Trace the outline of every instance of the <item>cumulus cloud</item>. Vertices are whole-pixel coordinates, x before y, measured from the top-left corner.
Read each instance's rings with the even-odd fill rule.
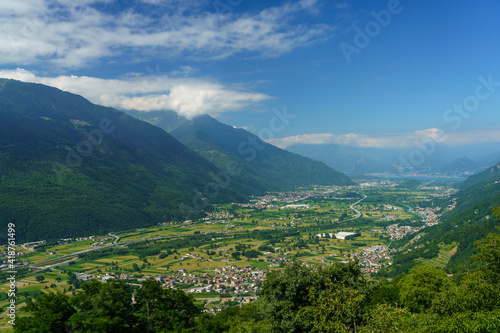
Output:
[[[193,78],[172,78],[167,75],[151,75],[147,76],[136,74],[117,79],[106,79],[84,76],[72,76],[42,77],[23,69],[14,70],[0,70],[0,77],[29,82],[40,83],[81,95],[93,102],[93,103],[125,110],[151,111],[156,110],[172,110],[188,118],[203,114],[209,114],[213,116],[230,111],[236,111],[255,106],[271,97],[264,94],[241,89],[236,90],[224,86],[220,84]]]
[[[448,146],[500,142],[500,128],[489,128],[477,130],[447,132],[434,128],[423,130],[407,133],[394,133],[375,135],[370,135],[350,133],[349,134],[337,135],[329,133],[306,134],[277,139],[266,140],[270,143],[281,148],[285,148],[293,145],[306,144],[337,144],[349,146],[372,148],[413,148],[431,142]]]
[[[142,0],[134,6],[117,12],[105,11],[92,6],[96,2],[113,2],[113,0],[62,0],[57,2],[42,0],[18,0],[0,2],[0,63],[22,65],[39,62],[48,63],[61,68],[79,68],[104,59],[112,60],[125,56],[128,62],[151,57],[175,58],[180,57],[201,60],[223,59],[244,52],[264,57],[278,56],[294,49],[326,38],[333,28],[327,25],[296,22],[295,18],[304,13],[314,13],[317,9],[316,0],[303,0],[264,9],[258,12],[241,13],[234,10],[219,13],[213,9],[211,1],[168,1]]]

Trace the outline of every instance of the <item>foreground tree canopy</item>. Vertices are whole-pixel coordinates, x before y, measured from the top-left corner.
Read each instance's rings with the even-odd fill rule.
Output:
[[[422,265],[412,268],[407,275],[403,275],[391,281],[370,281],[363,275],[357,262],[339,263],[324,267],[309,268],[297,262],[283,269],[269,272],[263,285],[261,298],[255,303],[246,306],[226,309],[216,315],[204,314],[201,308],[195,305],[192,297],[179,290],[164,289],[153,281],[145,281],[134,293],[128,284],[115,280],[105,283],[94,281],[82,285],[81,290],[74,298],[64,294],[43,294],[34,301],[29,301],[24,309],[29,315],[17,319],[14,332],[121,332],[201,332],[205,333],[234,332],[361,332],[500,332],[500,234],[493,234],[476,243],[478,254],[475,258],[481,265],[479,270],[450,278],[442,270]]]
[[[15,332],[115,332],[119,333],[132,332],[181,332],[196,325],[195,318],[201,313],[200,309],[194,305],[192,297],[179,290],[164,289],[154,281],[145,281],[142,286],[135,294],[135,303],[132,302],[132,291],[129,285],[119,280],[114,280],[104,283],[94,281],[82,285],[82,292],[71,298],[64,294],[46,294],[37,298],[35,302],[29,301],[25,309],[34,316],[22,317],[17,320],[15,327]]]

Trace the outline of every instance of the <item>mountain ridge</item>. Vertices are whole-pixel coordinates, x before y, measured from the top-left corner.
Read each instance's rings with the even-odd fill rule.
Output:
[[[236,163],[241,166],[241,174],[236,177],[241,181],[249,178],[257,183],[259,188],[273,191],[305,185],[348,185],[355,184],[344,174],[333,170],[324,163],[278,148],[265,142],[255,135],[243,129],[233,127],[222,123],[207,114],[185,121],[174,129],[170,129],[169,133],[221,169],[225,168],[229,163]],[[159,117],[160,113],[133,113],[141,119],[153,123],[160,123]],[[173,111],[164,111],[166,119],[173,117]],[[274,170],[287,170],[287,176]]]

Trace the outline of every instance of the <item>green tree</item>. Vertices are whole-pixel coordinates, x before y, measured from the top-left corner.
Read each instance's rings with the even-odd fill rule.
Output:
[[[184,293],[183,291],[174,289],[164,289],[153,281],[149,280],[142,283],[142,287],[138,289],[135,295],[136,304],[134,305],[138,319],[139,324],[143,332],[177,332],[194,326],[195,322],[194,318],[200,314],[201,310],[195,305],[191,296]]]
[[[500,308],[500,285],[489,283],[483,280],[480,274],[467,274],[458,286],[452,286],[446,289],[442,292],[433,301],[431,310],[440,315],[451,315],[456,313],[460,313],[484,311],[491,311]]]
[[[305,319],[304,321],[308,322],[310,327],[310,332],[348,332],[355,331],[363,320],[364,308],[366,299],[366,295],[363,291],[344,285],[334,285],[331,281],[327,281],[325,287],[322,291],[316,290],[314,286],[309,290],[311,306],[302,307],[299,311],[299,316]]]
[[[368,286],[361,272],[357,262],[350,262],[346,264],[339,263],[316,270],[309,269],[299,263],[295,262],[283,270],[270,272],[262,286],[262,292],[263,310],[270,319],[272,332],[325,332],[331,330],[351,330],[361,323],[364,309],[364,300],[368,294]]]
[[[94,280],[81,286],[84,292],[75,296],[73,303],[79,311],[69,319],[74,331],[89,332],[114,332],[118,333],[129,332],[140,332],[137,329],[137,321],[133,311],[132,300],[132,294],[130,286],[119,280],[113,280],[103,283]]]
[[[489,233],[487,238],[476,242],[475,244],[479,251],[479,254],[475,256],[476,260],[484,262],[485,266],[483,267],[482,271],[486,279],[492,282],[496,283],[500,283],[500,234],[495,234]],[[498,210],[494,211],[498,214]],[[497,225],[497,229],[500,229]]]
[[[43,294],[37,298],[35,302],[28,300],[22,311],[28,312],[31,316],[18,317],[14,330],[16,332],[38,332],[42,333],[47,332],[72,332],[67,321],[77,311],[70,302],[69,297],[61,293],[55,293]]]
[[[399,289],[399,296],[401,303],[411,311],[415,313],[424,311],[430,308],[433,300],[439,293],[449,287],[450,287],[451,283],[443,270],[423,265],[418,265],[409,270],[409,274],[401,278],[397,285]]]
[[[407,322],[407,321],[411,314],[408,309],[386,304],[378,304],[374,309],[369,312],[369,318],[366,325],[358,331],[362,333],[382,332],[386,333],[407,332],[412,331]]]
[[[241,333],[271,333],[270,324],[269,319],[264,318],[263,314],[260,310],[261,303],[254,303],[240,307],[232,307],[219,312],[216,316],[210,315],[204,318],[202,317],[197,328],[201,332],[218,332]]]

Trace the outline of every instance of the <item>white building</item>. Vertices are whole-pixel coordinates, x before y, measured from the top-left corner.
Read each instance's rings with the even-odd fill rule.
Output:
[[[356,233],[350,232],[340,232],[335,234],[336,238],[339,239],[345,240],[345,239],[347,236],[356,235]]]
[[[286,205],[280,208],[283,209],[308,209],[311,207],[308,205],[301,205],[293,204],[290,204]]]

